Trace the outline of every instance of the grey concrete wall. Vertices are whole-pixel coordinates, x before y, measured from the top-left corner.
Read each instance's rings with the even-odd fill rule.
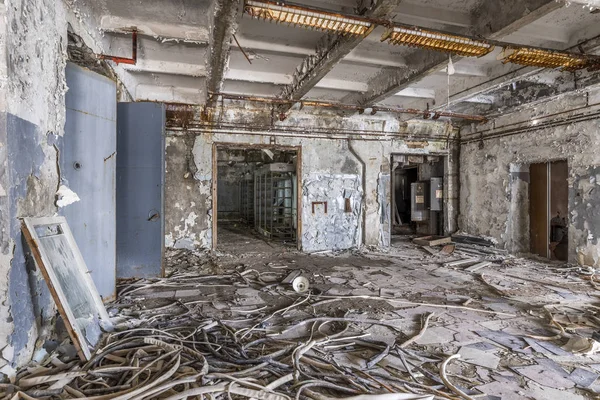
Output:
[[[600,210],[597,206],[600,201],[600,117],[600,89],[590,88],[584,91],[554,99],[545,103],[500,117],[483,126],[478,127],[474,134],[471,128],[460,131],[463,138],[479,138],[479,131],[483,136],[503,134],[505,136],[462,145],[460,167],[460,228],[468,233],[493,237],[498,240],[500,246],[516,253],[529,251],[528,181],[530,164],[564,159],[568,160],[569,176],[569,261],[598,266],[600,262]],[[580,118],[579,122],[568,122],[568,118]],[[527,129],[523,132],[514,131],[523,128]]]
[[[29,361],[39,339],[48,333],[55,310],[45,283],[29,257],[20,232],[20,218],[28,216],[50,216],[56,212],[55,195],[59,183],[58,154],[54,146],[56,137],[63,134],[65,113],[64,98],[66,87],[64,74],[67,47],[65,10],[61,1],[47,0],[15,0],[0,4],[0,49],[2,93],[0,125],[0,217],[2,221],[2,233],[0,237],[0,296],[2,300],[0,304],[0,373],[11,376],[15,368]]]
[[[295,110],[284,122],[272,122],[270,111],[262,112],[231,104],[216,119],[226,124],[229,120],[237,126],[258,127],[273,123],[270,131],[245,132],[241,129],[221,129],[188,131],[168,131],[167,164],[167,190],[173,193],[172,201],[167,201],[165,215],[167,222],[166,241],[168,246],[183,246],[197,248],[210,248],[212,235],[212,143],[271,144],[301,147],[302,235],[300,239],[303,251],[352,248],[365,244],[371,246],[389,246],[390,226],[390,161],[392,153],[411,154],[448,154],[449,144],[445,140],[452,127],[442,122],[417,122],[403,123],[391,116],[354,116],[346,119],[333,114],[316,115]],[[399,133],[416,135],[414,141],[422,141],[419,135],[436,135],[444,140],[429,140],[422,149],[409,146],[411,139],[394,136]],[[190,151],[193,156],[193,181],[186,180],[180,166],[177,174],[170,171],[189,157]],[[317,210],[312,214],[312,201],[328,201],[328,214]],[[284,132],[285,128],[300,127],[305,131],[297,134]],[[351,198],[352,212],[345,212],[345,197]],[[193,146],[189,137],[195,135]],[[328,134],[320,134],[324,130],[330,130]],[[365,132],[358,136],[355,132]]]

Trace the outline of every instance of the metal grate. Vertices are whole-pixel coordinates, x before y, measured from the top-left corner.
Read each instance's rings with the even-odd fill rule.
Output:
[[[294,5],[283,5],[275,3],[262,1],[247,0],[244,5],[244,12],[254,18],[267,20],[272,22],[281,23],[317,30],[334,32],[343,35],[354,35],[363,36],[369,33],[373,25],[370,21],[356,17],[350,17],[325,11],[315,10]]]
[[[388,41],[388,43],[396,45],[404,45],[412,47],[416,47],[445,52],[465,56],[481,57],[491,52],[494,48],[494,46],[483,41],[479,41],[464,37],[416,28],[401,27],[395,26],[382,35],[381,41]]]

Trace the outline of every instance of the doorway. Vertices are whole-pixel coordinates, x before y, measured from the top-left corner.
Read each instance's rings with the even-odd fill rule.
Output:
[[[300,150],[295,147],[216,144],[213,149],[213,210],[215,210],[213,224],[213,248],[217,249],[217,236],[219,248],[230,250],[234,248],[243,252],[246,247],[248,251],[265,250],[287,246],[297,247],[300,227],[300,198],[298,192]]]
[[[438,235],[443,233],[443,215],[444,211],[443,196],[444,156],[435,155],[393,155],[392,159],[391,190],[392,218],[392,234],[399,235]]]
[[[530,226],[530,253],[553,260],[568,261],[568,231],[567,224],[568,202],[568,165],[566,159],[552,162],[530,164],[529,204]]]

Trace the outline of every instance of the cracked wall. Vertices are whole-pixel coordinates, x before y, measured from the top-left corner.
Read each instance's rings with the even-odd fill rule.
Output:
[[[59,172],[57,168],[57,152],[53,145],[55,136],[63,134],[65,113],[64,98],[66,90],[64,71],[66,63],[67,27],[63,2],[50,0],[11,0],[0,4],[1,24],[0,58],[3,64],[0,68],[2,91],[0,126],[0,217],[2,221],[2,232],[0,236],[0,274],[1,278],[0,295],[3,299],[0,309],[1,326],[0,333],[0,347],[2,354],[0,373],[11,376],[15,368],[29,361],[39,338],[49,332],[55,308],[46,285],[30,257],[21,235],[19,218],[29,216],[50,216],[56,213],[55,195],[59,182]]]
[[[234,102],[219,110],[214,118],[222,127],[235,124],[236,128],[195,130],[167,130],[167,188],[166,215],[167,227],[166,234],[167,246],[189,246],[195,248],[210,248],[212,235],[212,143],[254,144],[301,147],[302,223],[301,248],[305,251],[338,250],[358,247],[362,245],[389,247],[391,226],[390,162],[392,154],[432,154],[447,155],[451,146],[445,139],[455,131],[445,122],[417,121],[402,122],[390,115],[341,117],[333,113],[293,111],[285,121],[275,121],[270,110]],[[191,152],[195,169],[192,180],[182,178],[185,174],[182,164]],[[328,214],[318,204],[313,215],[312,202],[328,201]],[[192,215],[196,216],[195,224],[191,225],[184,222]],[[286,133],[286,129],[298,129],[302,132]],[[424,134],[438,139],[423,140]],[[255,132],[243,132],[244,128],[252,128]],[[417,141],[423,145],[417,148],[412,144]],[[399,133],[405,134],[402,138],[393,137]],[[351,202],[347,212],[346,198]],[[356,133],[348,136],[348,132],[361,132],[360,136]],[[173,165],[180,165],[175,173]]]
[[[529,217],[528,212],[529,164],[567,159],[569,172],[569,262],[600,266],[600,216],[597,205],[600,201],[600,154],[597,150],[600,144],[600,89],[590,88],[585,91],[560,97],[542,104],[500,117],[486,125],[476,128],[484,135],[503,135],[498,137],[462,145],[460,181],[461,186],[460,217],[460,228],[469,233],[497,238],[500,246],[514,253],[529,253]],[[470,129],[466,129],[460,133],[465,136],[474,134]]]

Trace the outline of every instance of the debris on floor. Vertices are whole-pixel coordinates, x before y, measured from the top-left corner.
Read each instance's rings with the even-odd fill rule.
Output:
[[[600,328],[596,292],[587,270],[511,257],[500,252],[481,253],[470,265],[489,264],[474,271],[452,262],[466,259],[458,243],[454,254],[429,255],[419,246],[407,241],[396,243],[388,253],[348,252],[315,256],[276,246],[268,252],[253,251],[253,243],[235,250],[239,253],[210,255],[175,249],[167,254],[167,278],[121,281],[117,301],[107,306],[116,330],[105,334],[100,346],[87,363],[81,363],[65,344],[50,350],[40,362],[20,371],[13,382],[0,387],[5,398],[188,399],[225,397],[273,400],[349,398],[359,400],[422,399],[579,399],[596,398],[600,392],[600,357],[594,335]],[[296,291],[291,283],[300,276],[309,281],[308,291]]]

